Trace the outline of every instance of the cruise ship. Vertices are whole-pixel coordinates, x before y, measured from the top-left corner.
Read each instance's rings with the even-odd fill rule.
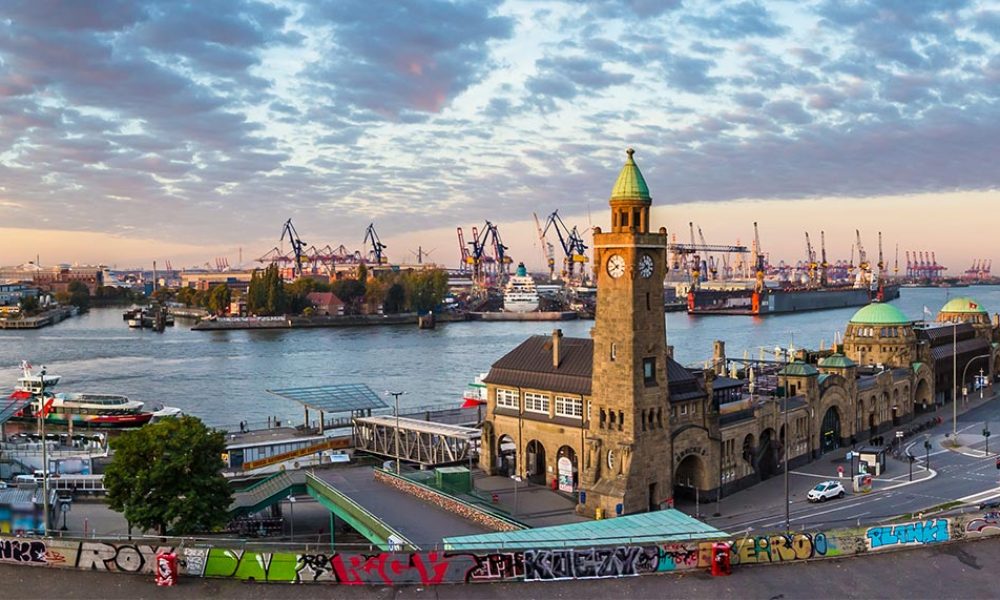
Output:
[[[504,311],[511,312],[529,312],[539,310],[539,296],[533,279],[528,273],[523,263],[519,263],[515,273],[508,281],[504,289],[503,304]]]

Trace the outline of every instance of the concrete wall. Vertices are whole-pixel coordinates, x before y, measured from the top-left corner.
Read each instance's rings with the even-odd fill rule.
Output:
[[[268,552],[209,546],[174,546],[170,543],[24,538],[0,538],[0,562],[27,566],[152,574],[157,551],[175,551],[179,557],[181,586],[185,577],[222,577],[246,580],[297,583],[320,582],[351,585],[382,585],[463,583],[493,581],[586,579],[658,574],[710,567],[712,542],[698,542],[586,547],[569,549],[539,549],[484,551],[449,551],[353,553],[345,552],[318,553]],[[735,537],[728,540],[731,563],[737,568],[749,565],[794,562],[899,550],[926,545],[1000,534],[1000,512],[990,511],[955,517],[936,517],[915,521],[853,529]]]

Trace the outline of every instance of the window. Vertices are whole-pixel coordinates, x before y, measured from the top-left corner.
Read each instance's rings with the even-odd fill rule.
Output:
[[[547,395],[529,392],[525,392],[524,397],[524,405],[526,411],[548,414],[550,401]]]
[[[612,342],[610,352],[610,360],[613,361],[616,359],[617,349],[616,344]]]
[[[680,414],[682,415],[686,415],[687,413],[687,406],[686,404],[682,404],[680,408]]]
[[[576,418],[582,418],[583,414],[583,406],[582,399],[570,397],[556,396],[555,401],[555,411],[557,416]]]
[[[643,358],[643,371],[644,383],[647,385],[656,385],[655,362],[655,358]]]
[[[515,390],[503,389],[497,389],[496,394],[496,406],[499,408],[518,409],[518,395]]]
[[[651,299],[650,294],[648,291],[645,296],[646,302],[646,311],[651,310]]]

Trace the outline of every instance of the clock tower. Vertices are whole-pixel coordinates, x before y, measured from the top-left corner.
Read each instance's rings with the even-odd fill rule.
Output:
[[[594,266],[598,288],[595,324],[592,330],[593,348],[592,399],[580,486],[586,494],[580,510],[593,516],[599,507],[608,516],[655,510],[662,501],[672,496],[672,476],[663,285],[667,262],[667,235],[663,227],[656,233],[649,232],[650,195],[645,181],[633,158],[634,150],[628,149],[628,156],[611,193],[611,232],[594,231]]]

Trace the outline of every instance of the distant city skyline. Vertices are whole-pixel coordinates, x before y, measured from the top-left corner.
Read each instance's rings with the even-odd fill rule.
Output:
[[[225,256],[234,266],[241,247],[246,265],[278,244],[282,222],[291,217],[306,243],[361,249],[365,226],[374,221],[393,261],[410,260],[418,246],[435,250],[429,259],[453,268],[459,260],[455,229],[497,222],[514,259],[543,269],[531,212],[542,218],[554,210],[582,230],[607,224],[607,199],[628,147],[633,147],[654,199],[653,223],[686,240],[688,220],[701,226],[709,243],[750,243],[753,220],[760,222],[762,245],[774,262],[802,260],[807,229],[816,245],[823,228],[830,257],[847,259],[857,227],[871,257],[877,253],[877,231],[882,230],[887,263],[908,250],[931,251],[955,274],[998,253],[992,226],[1000,174],[1000,2],[989,0],[834,2],[663,0],[401,2],[203,1],[164,6],[152,0],[68,3],[51,0],[14,0],[5,4],[0,42],[0,264],[101,263],[124,266],[203,266]]]

